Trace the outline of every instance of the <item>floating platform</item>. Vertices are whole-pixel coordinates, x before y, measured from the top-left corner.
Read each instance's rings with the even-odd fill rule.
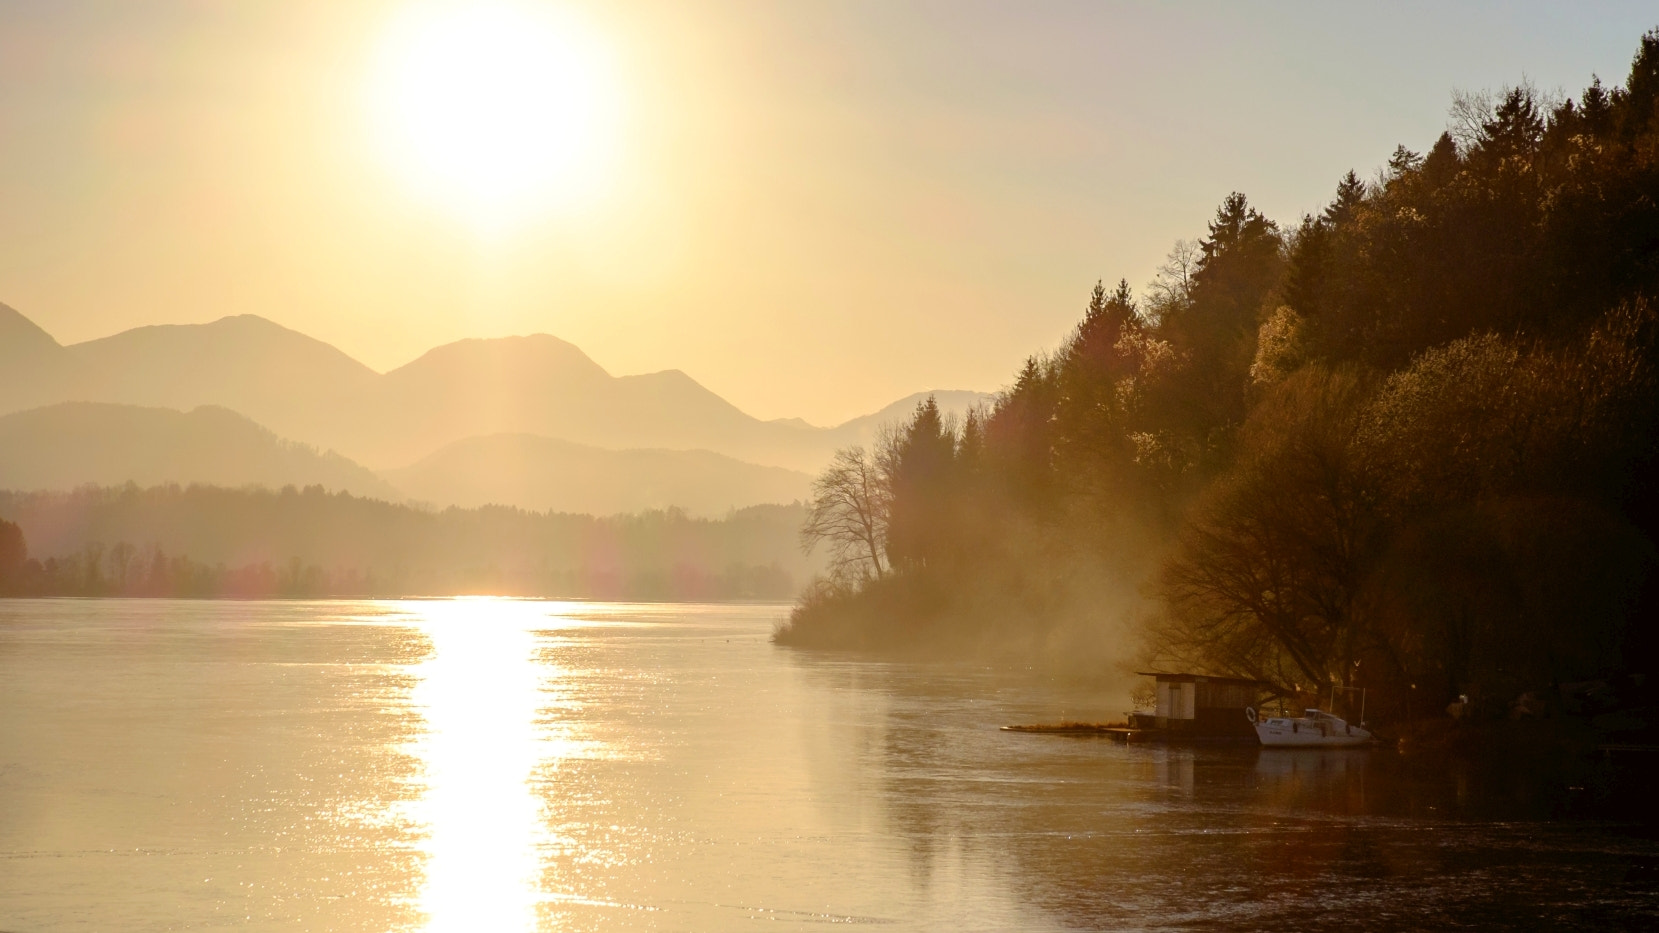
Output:
[[[1234,744],[1260,745],[1259,740],[1255,735],[1210,735],[1159,728],[1147,728],[1117,724],[1093,723],[1060,723],[1056,724],[1010,725],[1000,727],[1001,731],[1025,733],[1108,738],[1116,742],[1130,744],[1157,742],[1184,745]]]
[[[1144,741],[1149,737],[1148,731],[1116,723],[1062,722],[1051,724],[1010,725],[1000,727],[1002,731],[1036,734],[1107,737],[1119,742]]]

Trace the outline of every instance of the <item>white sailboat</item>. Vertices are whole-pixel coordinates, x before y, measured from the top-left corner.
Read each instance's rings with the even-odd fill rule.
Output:
[[[1351,747],[1369,744],[1374,740],[1372,734],[1361,725],[1355,725],[1330,713],[1315,709],[1307,709],[1302,717],[1260,717],[1254,708],[1246,707],[1246,713],[1264,747]]]

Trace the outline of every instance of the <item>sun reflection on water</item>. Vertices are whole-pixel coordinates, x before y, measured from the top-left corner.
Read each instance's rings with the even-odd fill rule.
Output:
[[[420,627],[431,641],[431,656],[419,666],[413,701],[425,716],[427,728],[412,751],[422,764],[424,786],[411,816],[425,829],[425,881],[418,901],[429,931],[528,931],[536,929],[541,869],[538,852],[547,842],[541,802],[528,782],[537,768],[568,753],[570,742],[538,717],[558,688],[559,667],[537,660],[538,632],[561,626],[557,604],[493,600],[462,600],[427,604]]]

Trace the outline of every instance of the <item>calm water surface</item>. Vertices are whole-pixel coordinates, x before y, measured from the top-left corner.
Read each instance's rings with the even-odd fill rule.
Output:
[[[1006,722],[1118,715],[1117,700],[1081,689],[964,666],[883,663],[802,655],[768,643],[781,607],[620,605],[485,601],[230,603],[134,601],[0,601],[0,930],[729,930],[768,924],[865,924],[901,930],[1659,928],[1659,842],[1619,795],[1647,777],[1597,762],[1545,774],[1401,758],[1391,753],[1158,748],[997,731]]]

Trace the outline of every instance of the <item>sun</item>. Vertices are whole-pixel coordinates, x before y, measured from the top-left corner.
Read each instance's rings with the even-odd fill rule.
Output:
[[[394,171],[421,197],[449,209],[477,227],[495,231],[528,218],[591,201],[605,184],[619,117],[618,97],[605,49],[597,34],[584,23],[529,4],[470,2],[414,5],[391,24],[372,61],[366,102],[378,147]]]

